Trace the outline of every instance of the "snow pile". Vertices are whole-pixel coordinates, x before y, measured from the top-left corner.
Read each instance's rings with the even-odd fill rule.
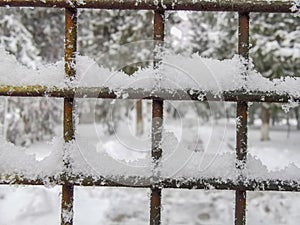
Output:
[[[78,137],[76,141],[69,143],[69,150],[71,158],[72,174],[77,175],[91,176],[95,179],[99,179],[102,176],[114,178],[127,177],[135,176],[149,178],[152,174],[152,166],[150,158],[139,158],[137,156],[135,161],[132,161],[132,151],[129,150],[116,144],[116,148],[114,149],[108,148],[108,151],[112,150],[114,152],[108,152],[98,148],[101,146],[89,143],[87,140]],[[127,153],[127,157],[123,155]]]
[[[1,149],[0,154],[0,174],[5,175],[15,175],[29,179],[35,180],[39,178],[44,179],[44,182],[47,183],[47,178],[51,176],[58,177],[63,169],[63,161],[62,152],[63,140],[55,139],[49,144],[51,149],[51,154],[40,161],[36,160],[35,155],[26,154],[26,149],[22,147],[19,147],[2,139],[0,142]],[[6,177],[1,177],[2,181],[6,179]]]
[[[162,147],[163,151],[161,163],[159,167],[153,170],[155,166],[152,162],[150,154],[150,140],[143,143],[134,143],[136,138],[127,133],[116,133],[117,139],[115,140],[111,139],[101,142],[101,138],[97,141],[90,141],[91,137],[95,134],[90,130],[88,137],[77,135],[76,140],[68,145],[72,166],[72,173],[91,176],[95,179],[99,179],[102,175],[118,182],[124,182],[123,178],[130,178],[135,177],[138,179],[130,183],[147,185],[151,179],[163,179],[168,178],[182,180],[184,183],[186,178],[195,179],[200,179],[215,178],[224,181],[229,180],[236,181],[242,177],[246,180],[272,180],[276,179],[300,181],[300,169],[297,165],[290,164],[275,170],[271,170],[258,158],[249,153],[247,157],[247,162],[244,170],[236,169],[236,155],[234,149],[230,148],[231,144],[226,142],[233,136],[228,135],[228,140],[219,141],[211,140],[202,135],[203,143],[199,140],[193,144],[185,142],[186,137],[182,137],[178,132],[174,133],[168,129],[163,132]],[[218,140],[222,135],[223,130],[217,131],[215,129],[214,134]],[[189,136],[196,132],[194,130],[189,132]],[[158,177],[153,175],[158,173]],[[140,179],[143,176],[144,180]]]
[[[0,85],[10,85],[21,86],[30,85],[53,86],[57,86],[59,87],[63,85],[64,79],[64,71],[63,62],[61,61],[54,64],[47,65],[43,66],[41,65],[36,69],[31,69],[19,63],[14,56],[5,51],[1,46],[0,49]]]
[[[55,64],[44,66],[40,66],[37,70],[28,68],[18,63],[14,56],[10,55],[1,48],[0,51],[0,84],[20,86],[27,85],[43,85],[48,87],[55,86],[61,88],[68,86],[71,87],[107,87],[114,91],[119,91],[121,97],[127,93],[121,92],[128,88],[137,89],[141,88],[147,91],[158,91],[162,89],[173,90],[198,90],[210,92],[215,95],[222,95],[224,91],[235,91],[239,90],[246,91],[272,91],[281,94],[289,94],[299,98],[300,94],[300,78],[288,77],[279,79],[269,80],[256,71],[251,62],[247,70],[244,60],[238,56],[233,57],[232,59],[220,60],[204,58],[196,54],[189,56],[174,54],[166,50],[162,56],[161,64],[154,70],[151,65],[148,68],[140,69],[131,76],[126,75],[124,72],[111,70],[98,65],[95,61],[85,56],[77,56],[77,77],[75,81],[70,84],[65,78],[62,61]]]
[[[86,56],[77,56],[77,79],[72,83],[73,87],[108,87],[113,90],[123,91],[128,88],[142,88],[150,91],[164,89],[198,90],[209,91],[216,95],[220,95],[225,91],[241,90],[246,91],[273,91],[279,94],[286,93],[300,97],[300,79],[288,77],[271,81],[261,76],[250,63],[249,70],[245,65],[245,61],[238,56],[228,60],[218,60],[203,58],[196,54],[189,56],[177,55],[164,51],[160,65],[155,69],[149,67],[138,71],[131,76],[127,76],[123,72],[110,70],[102,67]],[[150,151],[151,147],[150,140],[136,146],[137,151],[130,147],[130,143],[137,143],[137,140],[131,139],[126,136],[120,136],[119,142],[111,141],[94,143],[77,135],[76,140],[65,144],[60,140],[54,142],[52,153],[42,161],[37,161],[34,156],[27,155],[25,150],[8,143],[2,140],[0,155],[0,174],[14,174],[33,179],[59,175],[64,171],[63,162],[63,154],[64,150],[68,153],[73,175],[79,175],[92,176],[96,179],[102,176],[118,177],[122,176],[127,177],[133,176],[151,178],[154,174]],[[162,144],[163,154],[161,167],[157,168],[160,175],[165,178],[180,178],[184,177],[207,178],[211,177],[236,180],[241,174],[250,179],[271,179],[276,178],[300,180],[298,167],[291,165],[278,173],[270,173],[261,161],[250,156],[244,171],[235,170],[236,159],[234,152],[215,152],[211,154],[202,149],[202,146],[197,146],[191,150],[180,142],[175,133],[164,131]],[[39,85],[65,87],[67,83],[64,79],[63,62],[41,67],[37,70],[29,69],[19,64],[14,57],[0,48],[0,84],[5,85]],[[121,143],[120,140],[130,140],[126,143]],[[139,151],[145,149],[149,151]]]
[[[47,185],[49,182],[48,177],[53,176],[57,178],[65,171],[74,176],[89,176],[96,180],[105,177],[113,181],[133,185],[147,185],[154,179],[162,179],[169,178],[184,182],[188,179],[201,179],[214,178],[223,181],[231,180],[234,182],[242,178],[246,181],[251,180],[261,181],[281,179],[287,181],[293,181],[300,182],[300,170],[299,165],[290,164],[275,170],[271,170],[258,158],[249,153],[247,157],[247,161],[243,170],[236,169],[236,157],[234,149],[231,148],[231,144],[223,140],[221,144],[216,144],[216,140],[209,141],[208,138],[202,137],[203,143],[199,140],[197,143],[186,145],[185,141],[179,141],[178,134],[168,131],[164,131],[162,143],[163,154],[160,166],[154,170],[155,166],[152,161],[150,151],[150,139],[134,145],[135,138],[125,134],[125,136],[118,135],[119,141],[112,140],[100,138],[104,142],[94,141],[92,129],[89,127],[90,132],[86,134],[89,138],[83,136],[77,135],[75,140],[66,144],[60,139],[55,139],[49,147],[52,153],[41,160],[38,160],[32,155],[27,154],[24,148],[18,147],[3,140],[0,143],[1,147],[0,156],[0,172],[2,180],[11,179],[16,175],[32,180],[37,179],[42,179]],[[67,171],[62,162],[66,156],[71,168]],[[215,135],[219,136],[218,131],[214,131]],[[208,147],[211,141],[213,146]],[[62,152],[67,152],[64,157]],[[10,175],[10,177],[5,177],[5,175]]]
[[[266,165],[263,164],[260,159],[250,154],[248,154],[247,162],[246,165],[245,170],[242,171],[243,176],[247,178],[248,179],[254,179],[258,181],[263,180],[274,179],[296,181],[300,181],[300,177],[299,172],[300,172],[300,168],[295,165],[292,163],[282,169],[274,171],[269,171]]]
[[[136,188],[132,189],[126,188],[97,188],[75,187],[74,216],[74,224],[81,225],[92,225],[101,224],[114,225],[118,224],[127,225],[137,224],[142,225],[149,223],[149,190]],[[162,201],[163,208],[162,215],[162,224],[171,225],[182,225],[209,224],[213,225],[222,224],[234,224],[234,213],[235,193],[232,191],[215,191],[175,189],[164,189]],[[38,187],[21,187],[1,186],[1,197],[0,202],[1,224],[20,225],[51,225],[60,223],[61,187],[50,188]],[[297,225],[300,218],[299,211],[300,200],[299,193],[287,192],[247,192],[247,225],[265,225],[269,224],[282,225]]]
[[[142,88],[158,90],[161,88],[173,90],[174,89],[186,90],[191,89],[207,91],[211,91],[216,94],[229,90],[235,90],[240,88],[244,81],[241,75],[243,72],[243,66],[238,57],[228,60],[223,60],[223,61],[205,58],[195,54],[189,57],[183,55],[165,54],[163,58],[161,66],[154,70],[150,68],[139,71],[135,75],[137,80],[146,75],[146,77],[150,78],[154,81]]]
[[[154,171],[160,175],[158,177],[154,176],[153,170],[154,166],[151,162],[151,158],[139,159],[137,161],[129,163],[119,160],[108,154],[96,152],[93,147],[84,142],[78,141],[74,143],[71,150],[72,166],[72,172],[75,175],[83,175],[90,176],[96,180],[103,176],[113,179],[117,182],[122,182],[122,178],[137,177],[136,181],[131,180],[130,184],[139,184],[139,182],[147,182],[143,185],[148,185],[149,180],[153,179],[164,179],[168,178],[181,180],[186,183],[186,178],[193,179],[200,179],[215,178],[224,181],[229,179],[234,182],[243,177],[244,181],[251,180],[261,181],[266,180],[287,180],[300,182],[300,168],[292,164],[278,171],[269,171],[267,167],[259,159],[248,153],[248,159],[244,170],[235,169],[236,157],[235,153],[212,154],[200,152],[189,155],[179,159],[180,153],[170,159],[162,158],[161,166]],[[185,152],[187,149],[180,149],[179,151]],[[139,180],[143,178],[146,180]],[[115,149],[122,151],[121,149]],[[168,149],[163,150],[168,151]]]
[[[295,96],[300,96],[300,78],[288,77],[271,80],[264,77],[254,69],[253,64],[249,63],[249,69],[246,69],[245,60],[236,55],[232,59],[220,60],[204,58],[196,54],[188,56],[173,54],[166,51],[162,58],[160,66],[156,70],[151,67],[138,70],[132,76],[128,76],[118,70],[114,72],[97,65],[97,63],[87,57],[78,57],[78,86],[89,87],[108,87],[112,90],[119,90],[121,94],[125,89],[130,88],[136,89],[141,88],[148,91],[158,91],[162,89],[173,90],[198,90],[210,92],[216,95],[222,95],[224,91],[234,91],[238,90],[249,91],[266,91],[275,92],[278,94],[289,94]]]
[[[247,78],[246,86],[248,91],[261,91],[274,92],[278,94],[287,94],[291,95],[295,97],[299,97],[300,95],[299,86],[300,88],[300,81],[299,77],[284,77],[277,79],[270,80],[261,76],[259,73],[252,71],[254,72],[250,72],[249,76]]]
[[[139,70],[131,76],[126,75],[122,72],[116,71],[112,72],[98,65],[92,60],[87,57],[78,57],[78,86],[91,87],[108,87],[113,90],[131,88],[136,89],[141,88],[149,91],[163,89],[191,89],[212,91],[217,94],[220,91],[235,90],[240,88],[244,81],[241,75],[244,66],[241,63],[239,57],[236,57],[230,60],[225,60],[221,61],[217,60],[203,58],[196,54],[189,57],[181,55],[169,54],[165,54],[160,66],[156,70],[151,67]]]

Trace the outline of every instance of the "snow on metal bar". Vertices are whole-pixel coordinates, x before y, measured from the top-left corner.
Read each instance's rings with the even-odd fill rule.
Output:
[[[244,170],[235,168],[235,154],[229,152],[216,155],[203,153],[209,165],[205,170],[199,167],[203,158],[202,152],[196,153],[191,161],[178,171],[178,163],[182,166],[182,155],[180,154],[169,163],[165,162],[161,168],[161,175],[155,180],[153,179],[151,157],[142,160],[144,167],[129,167],[111,157],[104,152],[99,152],[94,145],[90,144],[85,140],[77,139],[65,144],[62,139],[52,142],[51,154],[39,161],[32,155],[25,154],[24,148],[15,146],[3,140],[0,143],[1,150],[0,165],[0,184],[26,184],[49,185],[62,185],[60,184],[91,186],[150,187],[155,184],[159,187],[176,188],[209,188],[239,190],[255,190],[300,191],[300,168],[294,165],[289,165],[281,170],[271,171],[260,160],[249,154]],[[63,157],[61,149],[69,149],[70,154],[71,170],[67,172],[67,177],[62,162]],[[191,151],[181,147],[180,152],[187,151]]]
[[[169,178],[161,180],[158,185],[162,188],[183,189],[195,189],[218,190],[232,190],[255,191],[277,191],[300,192],[300,182],[298,181],[275,179],[261,180],[263,179],[246,179],[242,181],[228,179],[224,180],[217,178],[192,178],[187,179],[183,177],[175,179]],[[148,188],[152,185],[149,178],[139,177],[102,177],[97,179],[87,176],[76,176],[70,177],[71,183],[75,186],[93,186],[116,187]],[[13,175],[4,175],[2,174],[0,178],[0,185],[44,185],[48,186],[61,185],[65,183],[65,179],[59,179],[55,177],[48,177],[46,182],[45,178],[32,180],[23,176]]]
[[[152,91],[150,90],[127,88],[121,91],[117,89],[116,90],[103,87],[89,87],[67,88],[61,88],[53,87],[51,88],[43,86],[0,86],[0,96],[29,97],[48,97],[61,98],[65,97],[67,98],[75,96],[75,98],[92,98],[115,99],[154,99],[158,98],[166,100],[180,100],[203,101],[222,101],[235,102],[243,100],[249,102],[268,102],[287,103],[291,101],[300,102],[300,95],[278,94],[276,92],[268,91],[265,92],[261,91],[226,91],[217,96],[215,94],[208,91],[204,91],[191,89],[187,90],[177,89],[169,90],[171,89],[162,89],[158,91]]]
[[[147,68],[139,70],[131,76],[129,76],[120,71],[110,70],[99,65],[93,60],[84,56],[77,56],[76,66],[77,70],[76,78],[71,81],[65,78],[65,73],[63,69],[63,62],[42,66],[36,70],[28,68],[19,64],[15,58],[0,48],[0,95],[11,96],[39,96],[48,95],[54,97],[71,97],[75,93],[75,97],[126,98],[140,98],[155,97],[153,93],[158,92],[155,96],[160,96],[164,99],[170,99],[188,100],[191,96],[194,101],[197,96],[201,101],[201,93],[205,100],[205,94],[210,94],[219,97],[234,101],[239,97],[234,95],[239,92],[253,100],[262,101],[271,101],[271,95],[283,96],[283,101],[286,101],[284,96],[288,95],[293,98],[299,98],[300,94],[300,78],[294,77],[288,77],[270,80],[264,77],[255,70],[254,66],[250,64],[247,78],[241,76],[247,69],[242,58],[236,56],[231,59],[221,60],[203,58],[196,54],[188,56],[175,54],[164,50],[164,55],[158,68]],[[264,93],[265,98],[260,98],[255,93]],[[159,82],[160,90],[156,90]],[[281,102],[281,98],[273,100]],[[182,94],[182,96],[178,96],[177,92]],[[161,90],[162,95],[158,95]],[[217,99],[213,97],[212,100]]]
[[[87,8],[110,9],[117,9],[150,10],[175,10],[210,11],[236,11],[259,12],[290,12],[294,1],[290,0],[251,0],[253,1],[245,0],[217,0],[213,1],[209,0],[164,0],[160,1],[152,0],[122,0],[124,1],[116,0],[78,0],[73,3],[71,1],[59,0],[0,0],[0,6],[21,7],[52,7],[63,8],[68,7]]]

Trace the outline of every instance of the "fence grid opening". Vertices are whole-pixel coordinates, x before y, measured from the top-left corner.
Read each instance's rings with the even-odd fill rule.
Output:
[[[235,190],[236,199],[235,206],[235,225],[246,225],[246,209],[247,191],[263,190],[268,191],[300,191],[300,185],[297,181],[275,180],[244,180],[242,173],[237,182],[233,180],[221,181],[215,178],[192,179],[180,180],[170,178],[161,180],[155,178],[160,177],[159,170],[163,150],[160,145],[162,138],[163,114],[164,100],[199,100],[199,96],[202,95],[201,101],[227,101],[236,102],[237,106],[236,116],[240,119],[236,127],[236,169],[243,171],[247,158],[247,126],[248,102],[276,102],[283,103],[288,102],[291,97],[296,101],[300,100],[298,96],[290,96],[286,94],[279,94],[268,92],[245,92],[241,90],[234,92],[224,92],[222,98],[205,92],[183,93],[179,91],[177,95],[169,94],[167,90],[162,90],[158,93],[131,89],[125,90],[128,94],[127,99],[152,99],[152,141],[151,154],[154,167],[152,180],[145,182],[145,178],[125,178],[129,182],[116,182],[104,176],[96,180],[92,176],[78,177],[68,173],[72,169],[68,157],[68,149],[64,150],[64,171],[59,178],[49,178],[53,184],[62,185],[61,210],[61,225],[73,225],[73,198],[75,185],[93,186],[142,187],[151,189],[150,200],[150,225],[161,225],[161,201],[163,188],[209,189],[211,187],[221,190]],[[169,0],[159,1],[109,0],[88,0],[83,2],[79,1],[51,0],[0,0],[0,6],[21,7],[52,7],[65,9],[65,40],[64,53],[66,78],[72,81],[76,76],[77,28],[77,9],[83,8],[126,10],[154,10],[153,31],[154,47],[153,51],[154,59],[154,67],[158,66],[160,62],[158,50],[164,38],[165,11],[170,10],[215,11],[233,11],[238,13],[238,54],[245,59],[246,69],[249,57],[249,18],[251,12],[280,13],[291,13],[292,1],[248,1],[242,0],[220,1],[211,1],[205,0],[201,1],[185,0],[179,1]],[[100,87],[87,88],[89,87],[64,88],[36,86],[13,86],[1,85],[0,90],[0,96],[29,96],[33,97],[46,96],[63,98],[63,138],[66,143],[72,142],[75,137],[74,104],[75,94],[77,98],[108,98],[113,99],[118,98],[117,92]],[[17,177],[12,175],[5,179],[1,179],[1,184],[44,185],[44,181],[40,179],[32,180],[25,177]],[[135,184],[131,184],[129,180],[134,180]],[[247,76],[247,72],[242,76]]]

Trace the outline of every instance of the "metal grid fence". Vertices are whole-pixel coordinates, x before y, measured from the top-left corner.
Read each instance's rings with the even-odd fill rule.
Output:
[[[274,1],[223,0],[217,1],[201,0],[197,1],[189,0],[165,0],[161,1],[143,0],[139,1],[133,0],[86,0],[83,5],[80,1],[66,0],[0,0],[0,6],[21,7],[52,7],[65,9],[65,73],[67,78],[71,80],[76,76],[76,71],[77,21],[77,8],[113,9],[124,10],[154,10],[154,16],[153,39],[159,43],[164,40],[164,13],[168,10],[215,11],[235,11],[239,14],[238,33],[238,53],[248,60],[249,50],[249,12],[286,13],[291,13],[291,8],[293,1],[278,0]],[[120,176],[120,182],[112,181],[106,177],[102,177],[96,180],[92,177],[84,177],[74,176],[65,173],[61,175],[59,179],[49,178],[53,184],[62,185],[61,220],[62,225],[73,224],[73,220],[63,216],[64,211],[73,212],[74,185],[95,186],[141,187],[151,189],[150,204],[150,225],[161,225],[161,192],[163,188],[209,189],[212,185],[214,189],[227,190],[235,190],[236,194],[235,213],[235,225],[241,225],[246,224],[246,192],[263,190],[276,191],[300,191],[300,185],[299,181],[279,180],[247,180],[241,177],[238,181],[233,180],[221,181],[215,178],[177,180],[172,178],[155,181],[147,180],[141,177],[127,178],[125,183]],[[297,96],[281,95],[269,92],[245,92],[241,91],[229,92],[224,92],[222,99],[201,91],[192,93],[178,90],[177,95],[172,95],[162,89],[158,94],[141,90],[127,89],[128,99],[152,99],[152,118],[161,118],[160,122],[152,120],[152,158],[155,166],[159,164],[162,153],[160,146],[162,135],[161,130],[163,118],[163,104],[164,100],[199,100],[198,95],[204,96],[201,101],[213,100],[218,101],[231,101],[237,104],[237,116],[240,120],[240,124],[236,128],[236,148],[237,168],[242,170],[247,158],[247,120],[248,102],[287,102],[292,97],[296,102],[300,100]],[[43,96],[64,98],[64,106],[63,133],[65,142],[71,142],[75,137],[75,127],[73,115],[74,107],[74,96],[78,97],[117,98],[117,94],[106,88],[50,88],[39,86],[29,86],[25,87],[15,86],[5,86],[1,85],[0,90],[0,96],[29,96],[34,97]],[[3,184],[44,185],[41,179],[31,180],[25,177],[19,177],[12,174],[8,175],[1,174]],[[66,160],[64,164],[67,168],[70,164]],[[133,179],[135,183],[131,185]]]

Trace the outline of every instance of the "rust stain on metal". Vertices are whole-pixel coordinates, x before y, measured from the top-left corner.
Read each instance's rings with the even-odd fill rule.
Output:
[[[158,161],[161,158],[162,154],[161,144],[162,136],[163,116],[163,100],[153,100],[152,104],[152,157],[154,161]]]
[[[74,186],[69,184],[64,184],[62,187],[62,191],[61,210],[61,224],[64,225],[72,225],[73,223],[73,210]]]
[[[237,101],[237,115],[236,138],[236,154],[237,160],[236,167],[241,170],[244,169],[247,157],[247,126],[248,104],[246,101]],[[238,52],[241,56],[245,58],[247,63],[249,56],[249,12],[239,12],[239,29]],[[236,193],[235,216],[235,225],[246,225],[246,191],[242,190],[237,190]],[[247,76],[247,74],[244,75]]]
[[[67,78],[72,81],[76,75],[76,62],[77,40],[77,8],[65,8],[65,69],[65,73]],[[73,185],[68,183],[68,172],[70,169],[70,163],[67,156],[64,160],[66,171],[64,175],[66,179],[66,183],[62,187],[61,217],[61,225],[73,225],[73,195],[74,189]],[[64,115],[63,132],[65,142],[71,142],[74,138],[74,128],[75,130],[73,117],[74,103],[74,95],[68,98],[64,97]],[[69,155],[65,151],[64,155],[65,154]]]
[[[225,180],[217,178],[193,178],[187,179],[183,178],[161,178],[158,184],[159,188],[186,189],[206,189],[210,190],[212,187],[217,190],[227,190],[250,191],[277,191],[300,192],[300,182],[288,180],[271,179],[265,180],[257,179],[247,179],[246,176],[243,180],[229,179]],[[71,181],[73,186],[88,186],[111,187],[120,187],[143,188],[155,188],[151,178],[136,176],[122,176],[106,177],[100,176],[96,178],[93,176],[74,175],[66,178],[63,174],[59,178],[55,177],[39,178],[33,180],[20,175],[10,174],[4,175],[2,174],[0,178],[0,185],[46,185],[61,185]]]
[[[238,46],[238,53],[242,56],[247,59],[249,58],[249,12],[239,12],[239,16],[238,35],[238,39],[239,37]]]
[[[159,96],[166,100],[176,100],[211,101],[224,101],[235,102],[239,101],[254,102],[272,102],[287,103],[291,98],[295,101],[300,102],[299,96],[286,94],[278,94],[275,92],[267,91],[269,92],[259,91],[252,92],[246,91],[225,91],[220,97],[208,91],[194,90],[189,90],[175,89],[171,91],[168,89],[161,89],[157,92],[152,90],[150,91],[139,89],[127,88],[129,89],[123,89],[123,92],[128,94],[127,99],[155,99]],[[8,85],[2,86],[0,84],[0,96],[36,97],[70,98],[73,98],[76,93],[76,98],[93,98],[116,99],[118,95],[118,91],[103,87],[85,87],[67,88],[63,88],[40,86],[12,86]],[[204,97],[200,100],[199,96],[203,96]]]
[[[164,25],[165,27],[164,18],[164,11],[160,10],[156,10],[154,13],[154,29],[153,36],[154,40],[161,41],[165,40],[164,39]]]
[[[164,38],[164,25],[165,27],[164,20],[164,11],[154,11],[154,20],[153,29],[154,49],[153,55],[154,59],[154,68],[156,68],[159,64],[161,59],[160,58],[160,54],[162,50]]]
[[[162,155],[161,143],[162,139],[163,115],[163,99],[154,99],[152,102],[152,148],[151,155],[154,163],[153,174],[155,181],[159,175],[160,176],[157,170],[159,166]],[[154,48],[154,69],[158,66],[160,62],[159,54],[162,49],[159,48],[162,47],[164,38],[164,11],[158,10],[154,12],[154,25],[153,36],[155,45]],[[161,225],[161,189],[154,185],[151,189],[150,204],[150,225]]]
[[[151,195],[150,200],[151,198],[150,207],[150,225],[160,225],[161,223],[161,189],[157,188],[158,187],[155,187],[151,188]]]
[[[236,203],[235,216],[235,224],[238,225],[246,224],[246,191],[236,191],[236,196],[235,201],[236,199],[235,205]]]
[[[75,8],[66,8],[65,11],[65,63],[65,73],[67,77],[71,79],[75,77],[76,71],[76,54],[75,56],[77,49],[77,9]]]
[[[243,101],[238,101],[237,104],[237,115],[236,140],[236,152],[237,158],[239,162],[237,166],[238,168],[243,169],[242,167],[246,160],[247,154],[247,122],[248,106],[247,102]]]
[[[73,109],[74,99],[72,98],[64,98],[64,113],[63,111],[64,120],[63,124],[64,138],[65,142],[68,142],[74,139],[74,133],[73,114]]]

